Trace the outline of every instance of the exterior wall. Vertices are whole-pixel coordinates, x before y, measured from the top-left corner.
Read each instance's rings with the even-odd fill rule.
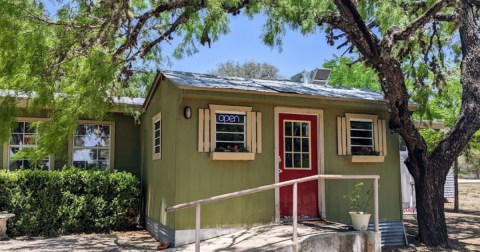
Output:
[[[180,90],[167,80],[160,84],[142,120],[142,141],[144,148],[144,178],[146,201],[146,215],[150,220],[177,230],[187,230],[195,228],[195,208],[190,208],[167,214],[164,211],[165,207],[198,199],[255,187],[275,183],[274,142],[274,110],[275,106],[319,109],[323,110],[324,124],[324,165],[326,174],[377,174],[381,176],[379,197],[380,203],[380,219],[401,219],[401,204],[398,135],[387,134],[388,154],[383,163],[352,163],[344,156],[337,156],[337,117],[350,113],[378,114],[379,118],[388,119],[385,106],[379,103],[298,97],[278,96],[232,92],[222,92],[195,90]],[[254,161],[224,161],[210,160],[209,153],[198,152],[198,109],[208,108],[210,104],[252,107],[252,111],[262,112],[262,153],[256,153]],[[275,195],[273,190],[256,194],[209,204],[202,206],[202,229],[228,227],[242,227],[275,221]],[[359,181],[327,181],[325,188],[326,219],[333,221],[350,222],[348,201],[343,198]],[[152,132],[151,117],[162,111],[162,160],[153,161],[151,157],[152,149]],[[183,112],[185,106],[191,107],[193,114],[191,119],[184,119]]]
[[[115,169],[121,171],[127,171],[131,173],[140,178],[141,174],[141,158],[140,127],[139,123],[134,121],[136,120],[132,116],[123,114],[117,113],[113,115],[113,119],[115,122],[115,133],[114,166]]]
[[[140,160],[140,134],[139,125],[136,124],[132,116],[117,113],[113,113],[112,118],[115,122],[114,161],[114,168],[120,171],[127,171],[132,173],[138,177],[140,177],[140,169],[141,165]],[[63,149],[54,154],[54,169],[59,169],[68,164],[69,155],[68,150],[69,141],[65,141]],[[3,142],[0,146],[0,166],[5,169],[8,167],[3,167],[4,160],[7,158],[6,155],[5,145]],[[20,111],[21,117],[24,117],[44,119],[45,115],[41,113],[39,114],[33,115],[23,111]]]
[[[183,90],[184,96],[177,110],[177,165],[176,204],[248,188],[274,183],[274,107],[279,106],[299,107],[324,110],[324,138],[325,174],[380,174],[380,219],[401,219],[400,182],[398,140],[397,135],[387,134],[388,154],[383,163],[352,163],[344,156],[337,156],[337,131],[336,118],[347,113],[379,114],[379,118],[389,119],[385,107],[381,104],[315,99],[296,97],[287,97],[239,93],[224,93],[208,91]],[[263,153],[257,154],[254,161],[211,161],[208,153],[198,153],[197,146],[198,108],[208,108],[208,104],[251,106],[253,111],[262,112]],[[274,191],[257,194],[202,206],[202,228],[246,226],[274,221],[275,212],[274,203]],[[359,181],[327,181],[325,189],[326,218],[333,221],[350,222],[348,201],[343,198]],[[175,225],[175,229],[194,229],[194,208],[178,211]],[[191,106],[194,116],[189,120],[183,119],[182,112],[185,106]]]
[[[143,115],[141,119],[142,166],[142,188],[145,204],[145,212],[147,223],[147,229],[159,240],[167,239],[169,242],[173,242],[174,233],[171,229],[175,227],[175,214],[166,214],[164,210],[168,206],[175,204],[176,165],[175,152],[176,151],[175,134],[177,127],[176,119],[177,115],[176,111],[178,107],[177,96],[178,89],[167,82],[163,82],[156,91],[147,110]],[[154,160],[152,146],[153,145],[152,118],[161,111],[161,159]]]

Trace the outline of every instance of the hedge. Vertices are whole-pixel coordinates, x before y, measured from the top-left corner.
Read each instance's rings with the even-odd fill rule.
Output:
[[[139,180],[131,174],[126,172],[113,172],[102,170],[85,170],[74,168],[68,168],[60,170],[51,171],[33,170],[21,170],[13,172],[0,171],[0,211],[6,211],[17,215],[8,221],[8,227],[7,231],[9,236],[44,236],[48,237],[75,233],[108,232],[114,230],[128,230],[133,228],[137,225],[140,196]]]

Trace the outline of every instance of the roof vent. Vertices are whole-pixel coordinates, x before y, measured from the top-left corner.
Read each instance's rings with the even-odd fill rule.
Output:
[[[293,81],[306,84],[311,84],[326,85],[331,71],[331,69],[321,68],[317,68],[311,71],[303,71],[291,77],[290,80]]]

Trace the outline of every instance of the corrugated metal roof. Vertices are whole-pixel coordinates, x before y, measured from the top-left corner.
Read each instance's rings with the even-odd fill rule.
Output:
[[[327,85],[305,84],[291,81],[277,80],[269,80],[249,79],[234,77],[221,77],[209,74],[202,74],[176,71],[164,70],[162,74],[180,88],[194,88],[225,89],[251,91],[268,93],[273,94],[285,94],[308,95],[320,97],[327,97],[345,99],[353,99],[373,101],[384,101],[384,95],[370,90],[349,88],[332,87]]]
[[[120,105],[137,106],[142,106],[145,100],[144,98],[122,97],[112,97],[114,104]],[[22,99],[28,99],[32,97],[36,96],[36,93],[34,92],[29,93],[21,91],[9,90],[1,90],[0,88],[0,97],[11,96]],[[62,96],[65,94],[56,93],[54,97]]]

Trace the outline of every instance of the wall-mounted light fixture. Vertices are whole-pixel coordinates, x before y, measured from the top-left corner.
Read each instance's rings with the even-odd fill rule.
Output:
[[[192,111],[191,107],[187,106],[184,108],[184,116],[186,119],[190,119],[192,116]]]

